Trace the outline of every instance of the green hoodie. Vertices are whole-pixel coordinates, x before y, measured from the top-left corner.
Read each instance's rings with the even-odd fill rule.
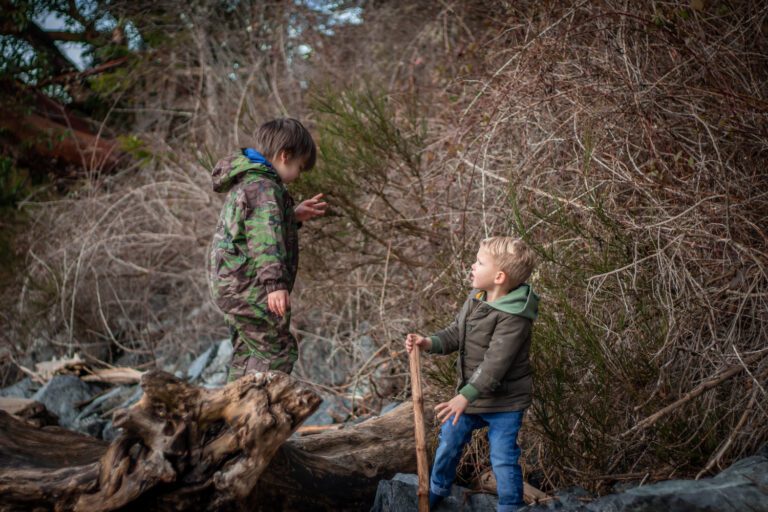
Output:
[[[493,308],[508,314],[521,316],[532,321],[536,320],[538,313],[538,307],[539,299],[538,295],[534,293],[530,285],[524,283],[493,302],[485,302]],[[482,300],[485,300],[486,292],[482,292]]]
[[[537,318],[539,298],[528,284],[523,284],[502,297],[492,302],[485,302],[486,292],[478,290],[472,291],[453,323],[448,327],[431,336],[431,352],[445,354],[458,351],[457,368],[459,376],[457,390],[471,402],[466,411],[470,413],[501,412],[521,410],[531,405],[532,379],[529,357],[532,323]]]

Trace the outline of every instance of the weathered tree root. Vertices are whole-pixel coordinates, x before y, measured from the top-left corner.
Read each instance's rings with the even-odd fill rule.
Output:
[[[0,428],[6,434],[0,446],[0,510],[34,509],[47,510],[107,511],[144,506],[157,510],[219,510],[247,506],[261,475],[280,446],[320,404],[320,398],[286,374],[273,372],[248,375],[220,389],[209,390],[195,387],[164,372],[152,371],[141,377],[145,395],[134,407],[116,412],[115,425],[125,430],[103,453],[104,444],[62,429],[34,429],[6,414],[0,415]],[[60,449],[55,461],[46,451]],[[29,449],[30,443],[39,449]]]

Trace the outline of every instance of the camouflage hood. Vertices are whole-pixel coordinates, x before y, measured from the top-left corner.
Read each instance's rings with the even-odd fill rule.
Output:
[[[256,151],[250,148],[246,148],[222,159],[217,163],[212,172],[212,180],[213,190],[217,192],[227,192],[247,174],[251,173],[263,175],[279,182],[281,182],[276,172],[269,161]]]

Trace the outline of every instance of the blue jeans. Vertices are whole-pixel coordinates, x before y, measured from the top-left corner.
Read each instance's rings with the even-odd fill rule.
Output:
[[[524,411],[519,411],[461,415],[457,424],[453,426],[453,417],[449,418],[442,426],[434,463],[431,474],[430,489],[433,493],[442,496],[450,495],[451,486],[456,476],[456,469],[464,446],[470,441],[473,430],[489,426],[490,457],[493,471],[497,481],[497,492],[499,497],[498,512],[513,511],[524,505],[522,471],[518,461],[521,453],[517,443],[517,438],[523,419]]]

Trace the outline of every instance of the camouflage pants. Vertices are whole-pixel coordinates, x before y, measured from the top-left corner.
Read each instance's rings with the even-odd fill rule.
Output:
[[[232,338],[233,355],[228,378],[230,382],[248,373],[275,370],[290,373],[295,362],[298,358],[298,342],[289,330],[290,320],[290,310],[281,318],[270,312],[260,319],[233,315],[226,315],[225,319],[229,326]]]

